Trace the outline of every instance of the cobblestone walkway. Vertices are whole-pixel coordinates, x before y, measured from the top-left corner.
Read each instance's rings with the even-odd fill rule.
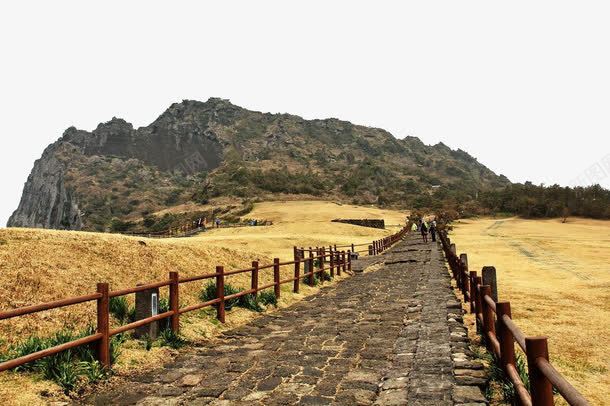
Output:
[[[434,244],[422,244],[412,235],[381,256],[385,264],[375,271],[360,273],[287,308],[259,318],[183,355],[159,372],[134,378],[120,389],[96,395],[85,403],[92,404],[195,405],[328,405],[426,405],[485,404],[479,387],[485,383],[482,365],[472,361],[460,305],[450,287],[450,279],[438,247]]]

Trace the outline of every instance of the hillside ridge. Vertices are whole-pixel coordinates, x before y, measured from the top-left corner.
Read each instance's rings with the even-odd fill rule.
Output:
[[[307,120],[295,115],[263,113],[242,108],[225,99],[211,98],[205,102],[190,100],[174,103],[149,125],[137,128],[123,119],[114,117],[89,132],[69,127],[57,141],[46,148],[40,159],[36,161],[25,185],[19,206],[9,220],[7,226],[106,231],[112,229],[112,220],[140,219],[172,206],[192,202],[206,204],[216,198],[229,196],[244,201],[267,195],[284,194],[336,200],[358,204],[373,204],[398,207],[425,206],[431,198],[433,186],[457,189],[467,199],[484,189],[500,187],[510,183],[504,176],[495,174],[466,152],[452,149],[441,143],[429,147],[416,137],[396,138],[383,129],[361,126],[334,118]]]

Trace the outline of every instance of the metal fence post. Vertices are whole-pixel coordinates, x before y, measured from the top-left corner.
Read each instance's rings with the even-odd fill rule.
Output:
[[[103,368],[110,368],[110,354],[109,345],[110,341],[109,332],[109,287],[108,283],[97,283],[97,292],[103,296],[97,300],[97,333],[102,335],[97,345],[97,358]]]

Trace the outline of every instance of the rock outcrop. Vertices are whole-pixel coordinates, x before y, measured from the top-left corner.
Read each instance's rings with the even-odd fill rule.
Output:
[[[72,190],[66,186],[65,179],[66,165],[56,155],[59,149],[64,147],[61,142],[57,142],[46,149],[40,159],[35,162],[34,167],[26,182],[20,203],[17,209],[9,219],[8,227],[29,227],[79,230],[82,226],[78,205]]]
[[[359,126],[338,119],[308,120],[292,115],[255,112],[233,105],[227,100],[212,98],[205,102],[187,100],[172,105],[150,125],[136,129],[125,120],[114,118],[90,132],[69,127],[59,140],[47,148],[41,158],[36,162],[25,186],[20,204],[9,221],[9,226],[73,229],[126,231],[130,222],[174,205],[189,203],[205,203],[216,197],[227,196],[246,199],[279,193],[319,197],[333,196],[342,201],[358,204],[398,205],[422,207],[430,205],[433,184],[447,186],[443,192],[446,196],[449,190],[459,191],[461,201],[483,189],[506,184],[509,180],[495,174],[464,151],[455,151],[442,144],[427,146],[415,137],[397,139],[382,129]]]

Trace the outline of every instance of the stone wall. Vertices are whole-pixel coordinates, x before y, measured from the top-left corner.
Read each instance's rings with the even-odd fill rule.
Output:
[[[335,219],[331,222],[338,222],[356,225],[361,226],[381,229],[385,229],[385,223],[383,219]]]

